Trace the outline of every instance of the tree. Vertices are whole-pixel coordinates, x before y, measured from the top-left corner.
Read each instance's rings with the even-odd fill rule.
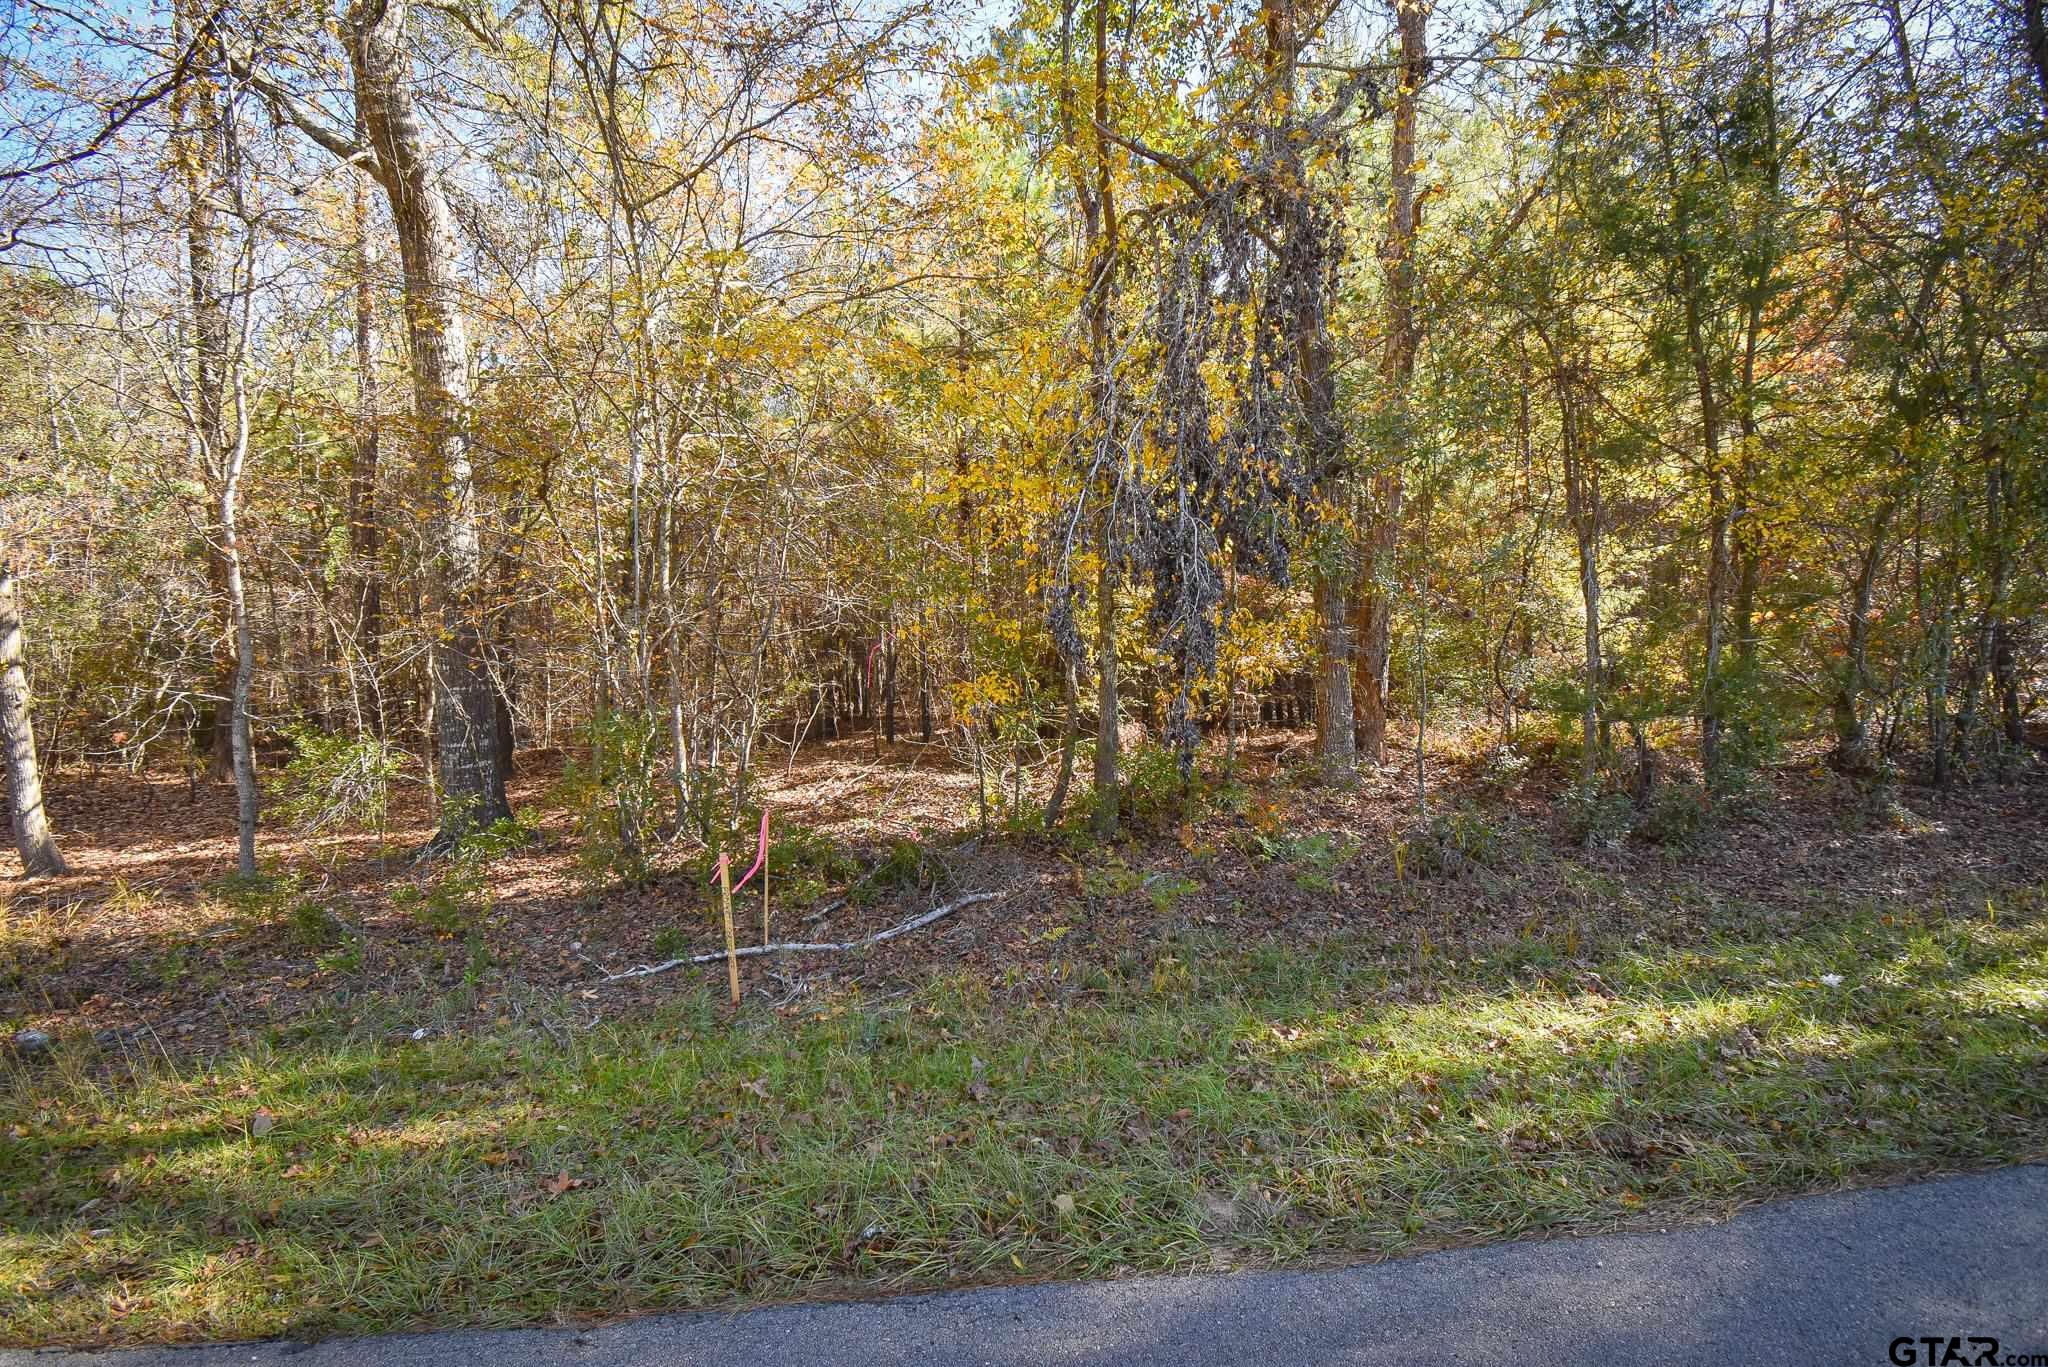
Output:
[[[1415,249],[1420,220],[1417,186],[1419,100],[1429,74],[1427,0],[1393,0],[1400,55],[1389,145],[1389,215],[1380,256],[1385,274],[1386,325],[1380,364],[1386,410],[1387,448],[1368,482],[1362,550],[1364,579],[1359,591],[1357,683],[1359,753],[1372,765],[1384,764],[1394,591],[1391,562],[1400,534],[1406,469],[1414,439],[1411,392],[1420,340]]]
[[[367,140],[360,145],[304,101],[254,70],[243,71],[285,119],[348,164],[365,164],[383,188],[399,242],[416,426],[430,515],[429,603],[439,629],[431,647],[435,735],[442,811],[436,845],[448,845],[468,830],[511,815],[505,788],[509,764],[489,644],[470,383],[470,358],[456,224],[429,134],[413,97],[407,0],[364,0],[350,7],[345,25],[359,121]]]
[[[60,876],[69,871],[51,832],[42,793],[34,733],[29,714],[29,690],[23,663],[23,624],[18,583],[13,565],[0,562],[0,741],[4,741],[11,814],[16,847],[27,877]]]

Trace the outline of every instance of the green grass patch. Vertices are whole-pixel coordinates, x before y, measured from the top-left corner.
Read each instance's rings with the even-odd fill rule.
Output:
[[[1771,1195],[2040,1157],[2048,1102],[2048,932],[2038,888],[1991,919],[1851,913],[1669,946],[1530,939],[1474,957],[1375,943],[1239,950],[1196,937],[1172,945],[1173,973],[1149,964],[1051,1002],[1022,1002],[962,979],[890,1003],[848,1001],[801,1021],[752,1014],[727,1024],[694,988],[657,1015],[580,1032],[505,1024],[490,1034],[409,1040],[386,1017],[331,1021],[194,1067],[69,1052],[0,1073],[0,1337],[19,1343],[325,1334],[728,1305],[829,1291],[925,1288],[993,1280],[1391,1255],[1443,1244],[1677,1222]]]

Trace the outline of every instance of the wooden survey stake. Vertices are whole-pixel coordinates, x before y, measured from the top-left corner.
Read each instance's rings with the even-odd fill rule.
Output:
[[[728,856],[720,854],[718,868],[722,917],[726,946],[729,983],[732,1007],[736,1013],[740,1005],[741,993],[736,941],[732,907],[732,892]]]

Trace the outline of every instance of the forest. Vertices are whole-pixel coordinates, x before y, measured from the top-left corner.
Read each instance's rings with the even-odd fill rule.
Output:
[[[2037,0],[9,0],[0,17],[0,725],[19,878],[0,893],[0,1115],[19,1119],[0,1203],[0,1340],[37,1344],[478,1323],[910,1285],[1368,1252],[1648,1219],[1779,1191],[2037,1156],[2048,1056],[2048,20]],[[1569,1059],[1531,1054],[1514,1084],[1485,1070],[1573,1031],[1642,1081],[1641,1110],[1591,1117]],[[700,1246],[639,1258],[633,1232],[685,1217],[623,1174],[683,1165]],[[1358,1177],[1335,1177],[1331,1115],[1388,1126]],[[867,1125],[908,1127],[931,1162],[881,1181]],[[1172,1105],[1118,1070],[1158,1048],[1183,1059]],[[668,1109],[691,1138],[607,1138],[617,1115]],[[135,1135],[230,1133],[231,1149],[161,1158]],[[1034,1144],[961,1118],[1049,1107]],[[1244,1079],[1251,1067],[1312,1071],[1315,1098]],[[601,1207],[605,1253],[556,1245]],[[490,1109],[500,1071],[531,1104],[523,1121]],[[1391,1102],[1329,1081],[1377,1065]],[[534,1242],[499,1268],[491,1220]],[[1865,969],[1891,996],[1825,993]]]

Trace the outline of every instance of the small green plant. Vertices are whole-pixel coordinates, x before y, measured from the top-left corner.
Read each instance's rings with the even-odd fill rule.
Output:
[[[579,864],[587,880],[600,887],[615,881],[637,884],[649,878],[660,748],[654,717],[647,714],[605,709],[580,728],[587,747],[584,757],[568,764],[556,789],[557,800],[576,817],[580,830]]]
[[[303,891],[303,876],[294,871],[280,870],[273,865],[254,875],[228,874],[209,884],[209,891],[246,923],[253,925],[268,924],[283,918],[300,898]]]
[[[439,860],[433,876],[393,891],[393,905],[423,926],[449,939],[473,930],[491,908],[487,870],[488,863],[531,839],[530,830],[514,819],[504,819],[466,834]]]
[[[301,726],[287,731],[296,753],[285,765],[286,792],[275,808],[286,821],[304,831],[312,832],[349,826],[368,826],[383,835],[392,785],[403,775],[407,755],[386,737],[339,735]]]
[[[1303,891],[1326,894],[1336,890],[1335,872],[1355,856],[1361,847],[1357,839],[1341,832],[1324,831],[1301,835],[1283,835],[1276,829],[1262,830],[1255,826],[1248,836],[1249,851],[1257,858],[1290,866],[1292,879]]]
[[[1627,794],[1603,790],[1597,786],[1576,785],[1559,799],[1558,809],[1565,832],[1572,842],[1587,848],[1599,846],[1618,846],[1633,829],[1637,818],[1636,810]]]
[[[1715,812],[1715,801],[1707,790],[1691,783],[1668,783],[1659,787],[1646,810],[1640,813],[1634,832],[1654,844],[1669,846],[1686,845],[1696,840],[1711,826]]]
[[[1905,835],[1925,835],[1935,830],[1934,824],[1907,806],[1896,783],[1891,781],[1877,781],[1866,785],[1839,810],[1838,821],[1845,829],[1864,831],[1883,831]]]
[[[1082,875],[1082,891],[1090,898],[1105,903],[1114,902],[1136,894],[1144,894],[1158,914],[1167,915],[1182,897],[1199,890],[1200,884],[1192,879],[1164,872],[1145,874],[1119,859],[1113,859],[1088,869]]]
[[[1397,871],[1402,877],[1411,872],[1422,877],[1457,877],[1474,868],[1487,866],[1499,860],[1502,842],[1498,831],[1482,813],[1465,803],[1446,810],[1439,810],[1404,837],[1395,842],[1394,851]]]
[[[1156,828],[1173,824],[1187,817],[1206,795],[1206,786],[1198,771],[1184,776],[1178,754],[1169,746],[1143,743],[1122,756],[1120,770],[1122,811],[1133,824]]]
[[[466,986],[473,987],[479,985],[494,963],[486,939],[480,931],[472,928],[465,937],[465,966],[463,980]]]
[[[893,891],[915,886],[922,882],[926,867],[927,855],[924,847],[914,840],[898,839],[891,844],[887,852],[871,871],[852,888],[849,895],[859,905],[871,905]]]
[[[167,990],[174,988],[190,973],[190,945],[178,944],[168,949],[158,956],[153,965],[154,974],[161,985]]]
[[[1511,743],[1505,743],[1490,751],[1483,767],[1483,781],[1497,788],[1509,788],[1522,781],[1528,774],[1534,762]]]
[[[658,960],[667,960],[682,957],[689,947],[690,933],[681,926],[667,926],[656,932],[652,942],[652,953]]]
[[[339,947],[316,958],[316,965],[321,971],[343,976],[351,976],[361,971],[364,963],[363,945],[361,939],[353,935],[346,935]]]
[[[1184,960],[1177,956],[1168,955],[1160,958],[1152,964],[1150,988],[1155,996],[1186,996],[1194,990],[1195,980],[1189,967]]]
[[[1297,838],[1290,842],[1285,857],[1294,868],[1292,876],[1296,886],[1307,892],[1326,894],[1336,891],[1335,872],[1357,854],[1361,843],[1354,838],[1337,832],[1319,832]]]
[[[316,898],[307,896],[294,900],[287,917],[287,925],[292,941],[308,949],[327,949],[339,944],[347,937],[346,928],[330,907]]]
[[[1000,804],[1002,826],[1005,835],[1028,838],[1042,836],[1047,833],[1044,807],[1036,801],[1027,800],[1021,803],[1006,800]]]
[[[776,833],[772,827],[766,866],[778,904],[794,907],[810,904],[832,888],[851,882],[861,873],[858,860],[831,836],[794,822]]]
[[[392,895],[393,905],[416,922],[442,936],[451,937],[461,933],[481,917],[485,909],[483,882],[479,871],[451,869],[423,883],[397,888]]]
[[[1178,875],[1154,874],[1147,882],[1144,889],[1156,912],[1161,915],[1169,914],[1181,898],[1199,890],[1201,885],[1196,880]]]
[[[1730,669],[1721,675],[1709,697],[1722,723],[1713,772],[1706,776],[1711,795],[1722,802],[1744,807],[1755,804],[1765,781],[1763,770],[1781,756],[1788,701],[1773,687],[1759,665],[1753,662]]]

